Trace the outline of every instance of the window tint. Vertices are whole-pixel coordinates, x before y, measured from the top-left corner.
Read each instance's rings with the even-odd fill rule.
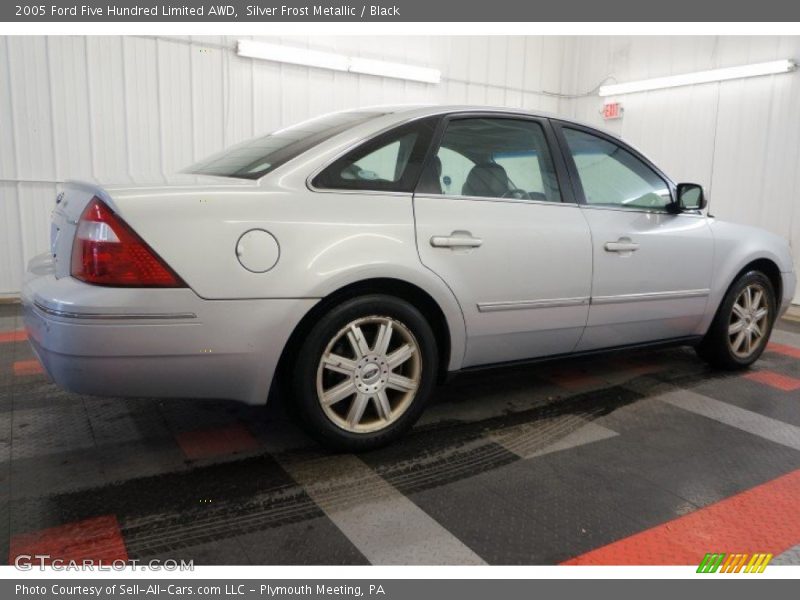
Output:
[[[189,167],[185,171],[189,173],[248,179],[257,179],[316,145],[349,128],[386,113],[355,111],[348,111],[322,116],[275,132],[268,135],[252,139],[226,149]]]
[[[325,189],[349,189],[371,191],[412,191],[419,176],[422,163],[436,125],[436,119],[425,119],[395,128],[369,141],[335,161],[317,176],[312,182],[315,187]]]
[[[663,209],[672,202],[667,183],[648,166],[625,149],[605,139],[580,131],[564,127],[563,131],[576,166],[587,204],[594,205],[620,206],[649,209]]]
[[[425,170],[418,189],[420,193],[465,196],[560,201],[561,199],[554,167],[544,132],[540,124],[532,121],[503,118],[466,118],[451,121],[448,125],[436,154]]]

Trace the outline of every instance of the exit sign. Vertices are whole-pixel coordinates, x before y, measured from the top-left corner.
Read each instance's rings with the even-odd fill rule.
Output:
[[[604,120],[620,119],[622,116],[623,109],[621,103],[617,102],[612,103],[608,103],[604,104],[602,112]]]

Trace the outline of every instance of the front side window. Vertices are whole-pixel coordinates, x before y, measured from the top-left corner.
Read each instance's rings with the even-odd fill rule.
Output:
[[[436,119],[423,119],[419,121],[400,126],[365,143],[336,160],[315,177],[312,183],[316,188],[374,191],[389,191],[410,192],[418,179],[422,164],[436,125]]]
[[[564,127],[563,132],[576,167],[587,205],[594,205],[663,210],[672,202],[669,188],[666,182],[641,160],[620,146],[600,137],[581,131]]]
[[[561,198],[554,166],[542,126],[538,122],[508,118],[464,118],[451,121],[448,125],[436,154],[428,165],[420,181],[419,192],[427,194],[495,198],[510,198],[559,202]]]

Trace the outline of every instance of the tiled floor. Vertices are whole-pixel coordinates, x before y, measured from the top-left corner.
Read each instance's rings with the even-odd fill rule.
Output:
[[[466,375],[437,390],[437,398],[409,437],[389,448],[359,456],[326,454],[290,423],[278,406],[250,407],[227,402],[90,398],[63,392],[47,381],[28,346],[16,306],[0,304],[0,546],[9,559],[20,553],[47,553],[55,557],[194,559],[197,564],[550,564],[564,562],[591,564],[698,564],[706,552],[770,552],[775,563],[798,564],[800,557],[800,323],[781,321],[769,349],[753,370],[742,374],[713,372],[688,349],[635,352]]]

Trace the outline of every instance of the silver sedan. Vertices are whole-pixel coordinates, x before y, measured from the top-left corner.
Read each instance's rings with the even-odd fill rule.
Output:
[[[737,369],[751,365],[763,352],[775,320],[789,305],[796,283],[788,242],[763,230],[722,222],[707,214],[703,190],[695,184],[676,184],[638,151],[611,134],[555,117],[522,111],[471,107],[383,107],[331,114],[243,143],[190,167],[180,180],[166,184],[119,187],[70,182],[55,200],[50,251],[31,261],[23,295],[29,338],[48,373],[65,389],[97,395],[222,398],[261,404],[278,391],[308,430],[326,445],[357,451],[385,444],[407,430],[419,416],[437,383],[450,373],[491,365],[662,343],[694,345],[700,356],[720,368]]]

